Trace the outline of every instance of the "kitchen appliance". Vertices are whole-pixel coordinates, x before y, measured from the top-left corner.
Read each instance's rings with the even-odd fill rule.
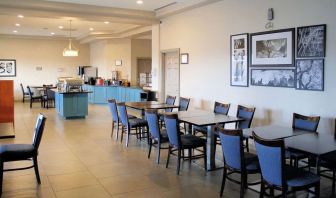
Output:
[[[96,67],[88,66],[79,66],[78,69],[77,74],[82,78],[83,78],[85,84],[88,84],[89,82],[90,78],[96,78],[97,76],[97,69]]]
[[[69,77],[60,77],[58,78],[58,82],[57,84],[58,90],[65,92],[78,92],[82,91],[82,85],[84,84],[83,80],[79,78]]]
[[[104,85],[104,80],[100,78],[96,79],[96,85]]]

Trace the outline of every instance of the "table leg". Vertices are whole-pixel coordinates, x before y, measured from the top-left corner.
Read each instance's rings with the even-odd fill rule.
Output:
[[[212,125],[208,126],[207,127],[207,151],[206,149],[207,157],[207,167],[208,171],[215,169],[215,158],[214,153],[215,146],[214,141],[214,126]]]

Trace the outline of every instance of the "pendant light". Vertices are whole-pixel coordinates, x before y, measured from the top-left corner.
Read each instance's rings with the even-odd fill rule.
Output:
[[[78,56],[79,52],[72,44],[71,31],[71,24],[72,20],[69,20],[70,25],[69,34],[69,43],[68,47],[66,47],[63,51],[63,56],[72,57]]]

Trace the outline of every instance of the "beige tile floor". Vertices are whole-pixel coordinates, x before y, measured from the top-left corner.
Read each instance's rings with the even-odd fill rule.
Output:
[[[58,197],[62,198],[73,197],[87,198],[114,197],[118,198],[137,197],[194,197],[219,197],[219,192],[222,170],[207,172],[203,170],[201,161],[190,164],[186,162],[183,163],[180,176],[175,175],[175,160],[173,156],[169,168],[165,169],[166,152],[162,150],[161,162],[158,166],[155,161],[156,149],[153,149],[152,158],[147,160],[148,147],[145,142],[141,142],[132,137],[128,148],[123,144],[110,138],[111,122],[107,106],[101,105],[89,105],[89,115],[86,119],[70,120],[64,120],[57,115],[54,109],[41,109],[37,103],[30,109],[28,103],[23,104],[18,102],[15,105],[15,139],[1,139],[0,143],[30,143],[37,114],[41,112],[47,117],[45,131],[39,151],[39,162],[42,185],[37,185],[33,169],[4,173],[3,188],[3,197]],[[224,192],[224,197],[239,197],[239,186],[228,182]],[[327,179],[322,185],[322,193],[326,198],[330,193],[330,183]],[[258,197],[258,193],[248,190],[244,197]],[[23,165],[27,162],[6,163],[6,167]],[[306,194],[302,193],[297,197],[306,197]]]

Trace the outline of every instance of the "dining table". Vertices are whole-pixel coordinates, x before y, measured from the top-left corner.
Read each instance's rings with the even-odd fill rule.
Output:
[[[179,121],[182,122],[189,124],[189,131],[192,131],[191,127],[194,126],[203,126],[207,127],[207,138],[206,147],[207,163],[207,167],[208,171],[214,170],[216,169],[215,160],[215,141],[214,130],[216,125],[218,124],[222,124],[233,123],[238,122],[244,120],[244,119],[232,116],[229,116],[212,112],[213,111],[199,110],[190,110],[186,111],[181,111],[177,112]]]
[[[140,102],[125,102],[125,106],[133,109],[140,110],[141,112],[142,117],[144,118],[146,108],[147,109],[158,109],[156,110],[163,109],[172,109],[177,108],[180,106],[167,104],[166,103],[155,101],[142,101]]]
[[[269,126],[264,126],[248,128],[249,129],[243,129],[243,133],[244,137],[253,138],[252,132],[254,131],[259,137],[266,139],[274,140],[287,138],[304,134],[312,132],[308,131],[297,129],[290,127],[281,126],[275,125],[267,125]]]

